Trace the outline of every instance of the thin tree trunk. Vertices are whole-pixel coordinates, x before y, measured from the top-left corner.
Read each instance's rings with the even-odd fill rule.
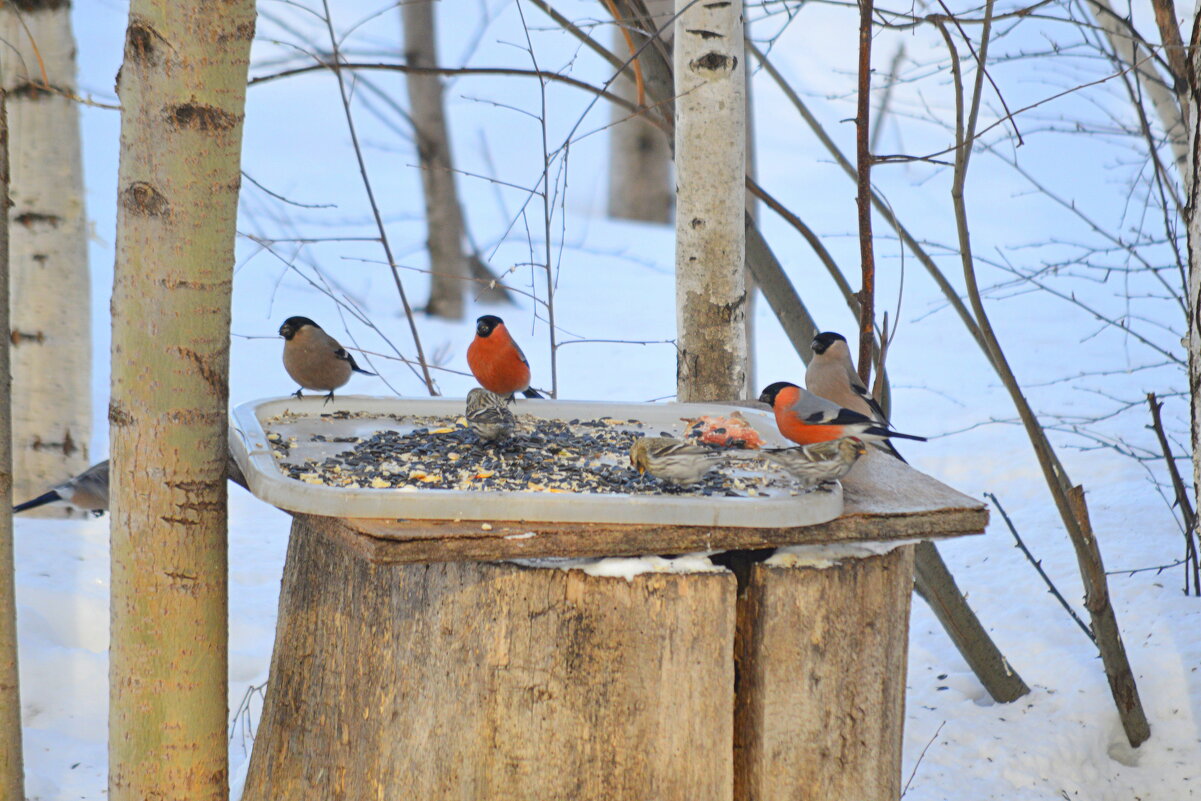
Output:
[[[14,494],[29,498],[88,467],[92,412],[90,313],[90,290],[78,106],[72,98],[76,85],[75,45],[70,26],[70,3],[63,0],[25,0],[0,4],[0,36],[6,44],[0,53],[11,122],[11,195],[10,276],[11,306],[9,332],[11,342],[14,481]],[[61,508],[45,507],[45,515],[62,514]]]
[[[741,2],[700,5],[687,0],[677,0],[674,64],[676,107],[675,154],[677,177],[676,252],[676,297],[678,341],[677,394],[680,401],[725,400],[740,398],[745,390],[747,360],[745,318],[746,309],[744,228],[745,224],[745,62]]]
[[[1130,745],[1136,748],[1150,736],[1150,727],[1144,712],[1110,599],[1101,555],[1089,522],[1082,487],[1071,487],[1070,480],[1026,398],[1002,351],[985,310],[976,278],[964,190],[976,130],[984,77],[982,69],[976,73],[970,95],[965,95],[963,76],[954,42],[945,24],[936,21],[951,56],[951,66],[956,95],[956,146],[954,175],[951,191],[961,260],[969,302],[991,361],[1010,395],[1036,454],[1047,484],[1075,550],[1086,594],[1085,604],[1091,614],[1091,622],[1112,694]],[[994,0],[987,0],[977,58],[986,65]]]
[[[1201,12],[1194,17],[1192,39],[1188,64],[1188,155],[1184,178],[1187,194],[1183,215],[1186,226],[1188,257],[1188,363],[1194,498],[1201,504],[1201,126],[1195,123],[1201,116]]]
[[[747,300],[744,319],[747,355],[746,380],[746,397],[753,398],[758,397],[759,383],[756,366],[755,327],[756,306],[759,294],[753,269],[749,265],[749,255],[745,278]],[[746,107],[746,176],[752,181],[757,181],[757,154],[755,146],[755,131],[751,71],[747,68],[743,73],[745,85]],[[759,199],[752,193],[749,182],[745,194],[746,215],[753,222],[757,224],[759,220]],[[749,23],[744,23],[744,37],[750,39]]]
[[[610,131],[610,155],[608,213],[613,218],[665,223],[672,220],[674,193],[672,182],[671,140],[660,128],[641,117],[631,118],[627,110],[614,105],[610,114],[614,124]],[[645,21],[624,16],[616,21],[612,42],[612,51],[624,60],[630,57],[630,43],[637,49],[646,41]],[[668,22],[673,12],[673,0],[646,0],[645,4],[656,30]],[[638,86],[628,70],[629,80],[620,80],[612,87],[615,93],[629,101],[649,105],[648,97],[638,98]],[[674,27],[668,25],[661,38],[670,47]]]
[[[872,189],[870,176],[873,158],[869,145],[870,135],[871,56],[873,0],[860,0],[859,50],[856,131],[857,153],[857,189],[858,230],[861,264],[861,289],[857,296],[860,305],[858,374],[865,387],[872,385],[870,379],[875,339],[875,272],[871,201]]]
[[[227,712],[226,456],[230,302],[246,78],[255,17],[254,0],[228,0],[217,10],[197,0],[164,4],[151,0],[133,0],[118,88],[123,108],[115,271],[113,293],[112,396],[109,413],[112,448],[112,495],[109,795],[110,801],[225,801],[228,795]]]
[[[406,81],[410,102],[410,111],[421,170],[426,213],[431,286],[426,313],[449,319],[461,319],[464,314],[464,296],[469,270],[465,255],[462,213],[457,194],[449,137],[446,125],[441,77],[434,74],[407,73]],[[438,67],[436,43],[434,2],[428,0],[401,3],[404,38],[405,61],[410,67]]]
[[[13,549],[13,519],[10,511],[13,494],[11,419],[11,381],[9,349],[0,347],[0,504],[4,504],[0,516],[0,797],[11,799],[24,799],[24,788],[15,599],[15,583]],[[8,292],[9,276],[8,217],[0,217],[0,300],[0,330],[6,330],[9,323]],[[6,208],[9,200],[8,130],[5,95],[0,91],[0,208]]]

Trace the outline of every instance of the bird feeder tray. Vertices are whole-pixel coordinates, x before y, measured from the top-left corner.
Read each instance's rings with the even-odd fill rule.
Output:
[[[441,419],[445,426],[432,430],[427,437],[454,436],[459,443],[474,437],[454,421],[463,415],[463,399],[404,399],[341,395],[327,405],[321,397],[263,399],[235,407],[231,423],[231,450],[253,495],[287,511],[337,518],[385,518],[430,521],[510,521],[762,528],[811,526],[836,519],[844,510],[841,484],[806,490],[782,470],[759,458],[720,468],[731,479],[724,490],[710,494],[666,487],[658,494],[654,478],[636,482],[639,492],[569,492],[540,488],[535,475],[532,489],[447,488],[412,485],[385,488],[332,486],[321,482],[316,474],[301,474],[303,481],[289,476],[281,465],[317,465],[382,431],[406,434]],[[687,403],[626,403],[540,400],[518,400],[513,408],[516,415],[566,422],[582,421],[614,430],[684,438],[688,420],[705,416],[729,416],[735,409],[724,405]],[[740,408],[739,412],[770,448],[793,445],[779,434],[770,411]],[[609,466],[609,475],[628,469],[632,481],[636,476],[624,461]],[[495,446],[480,443],[473,447],[487,450]]]

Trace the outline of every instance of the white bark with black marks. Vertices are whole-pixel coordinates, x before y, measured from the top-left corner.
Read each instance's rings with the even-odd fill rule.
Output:
[[[11,154],[10,261],[10,323],[6,330],[11,341],[14,495],[31,497],[88,467],[92,412],[90,312],[90,283],[78,105],[72,98],[76,88],[76,49],[70,22],[70,4],[61,0],[27,0],[0,4],[0,67],[8,100]],[[44,507],[43,516],[63,515],[62,507]]]
[[[700,4],[678,0],[674,52],[676,103],[675,145],[677,192],[676,238],[676,284],[678,345],[677,394],[680,401],[726,400],[740,398],[745,391],[747,356],[745,319],[746,297],[744,262],[745,192],[745,60],[741,2]]]

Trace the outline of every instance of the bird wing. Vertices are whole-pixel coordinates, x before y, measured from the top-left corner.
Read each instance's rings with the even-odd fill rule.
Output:
[[[862,414],[840,406],[803,389],[799,389],[798,398],[787,408],[805,423],[820,425],[848,425],[858,423],[874,423],[872,419]]]
[[[359,367],[354,358],[344,347],[337,347],[334,351],[335,358],[348,362],[353,371],[368,375],[377,375]]]

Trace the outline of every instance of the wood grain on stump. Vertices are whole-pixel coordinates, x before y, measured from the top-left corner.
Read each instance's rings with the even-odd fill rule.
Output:
[[[553,569],[532,569],[504,563],[373,564],[296,518],[288,551],[269,688],[243,797],[247,801],[343,799],[567,799],[728,800],[733,792],[733,652],[736,588],[732,573],[645,574],[628,581]]]
[[[754,564],[739,602],[737,656],[738,676],[735,734],[735,799],[761,801],[892,801],[899,798],[909,609],[913,580],[913,546],[902,546],[882,555],[844,560],[835,566],[783,568]]]

